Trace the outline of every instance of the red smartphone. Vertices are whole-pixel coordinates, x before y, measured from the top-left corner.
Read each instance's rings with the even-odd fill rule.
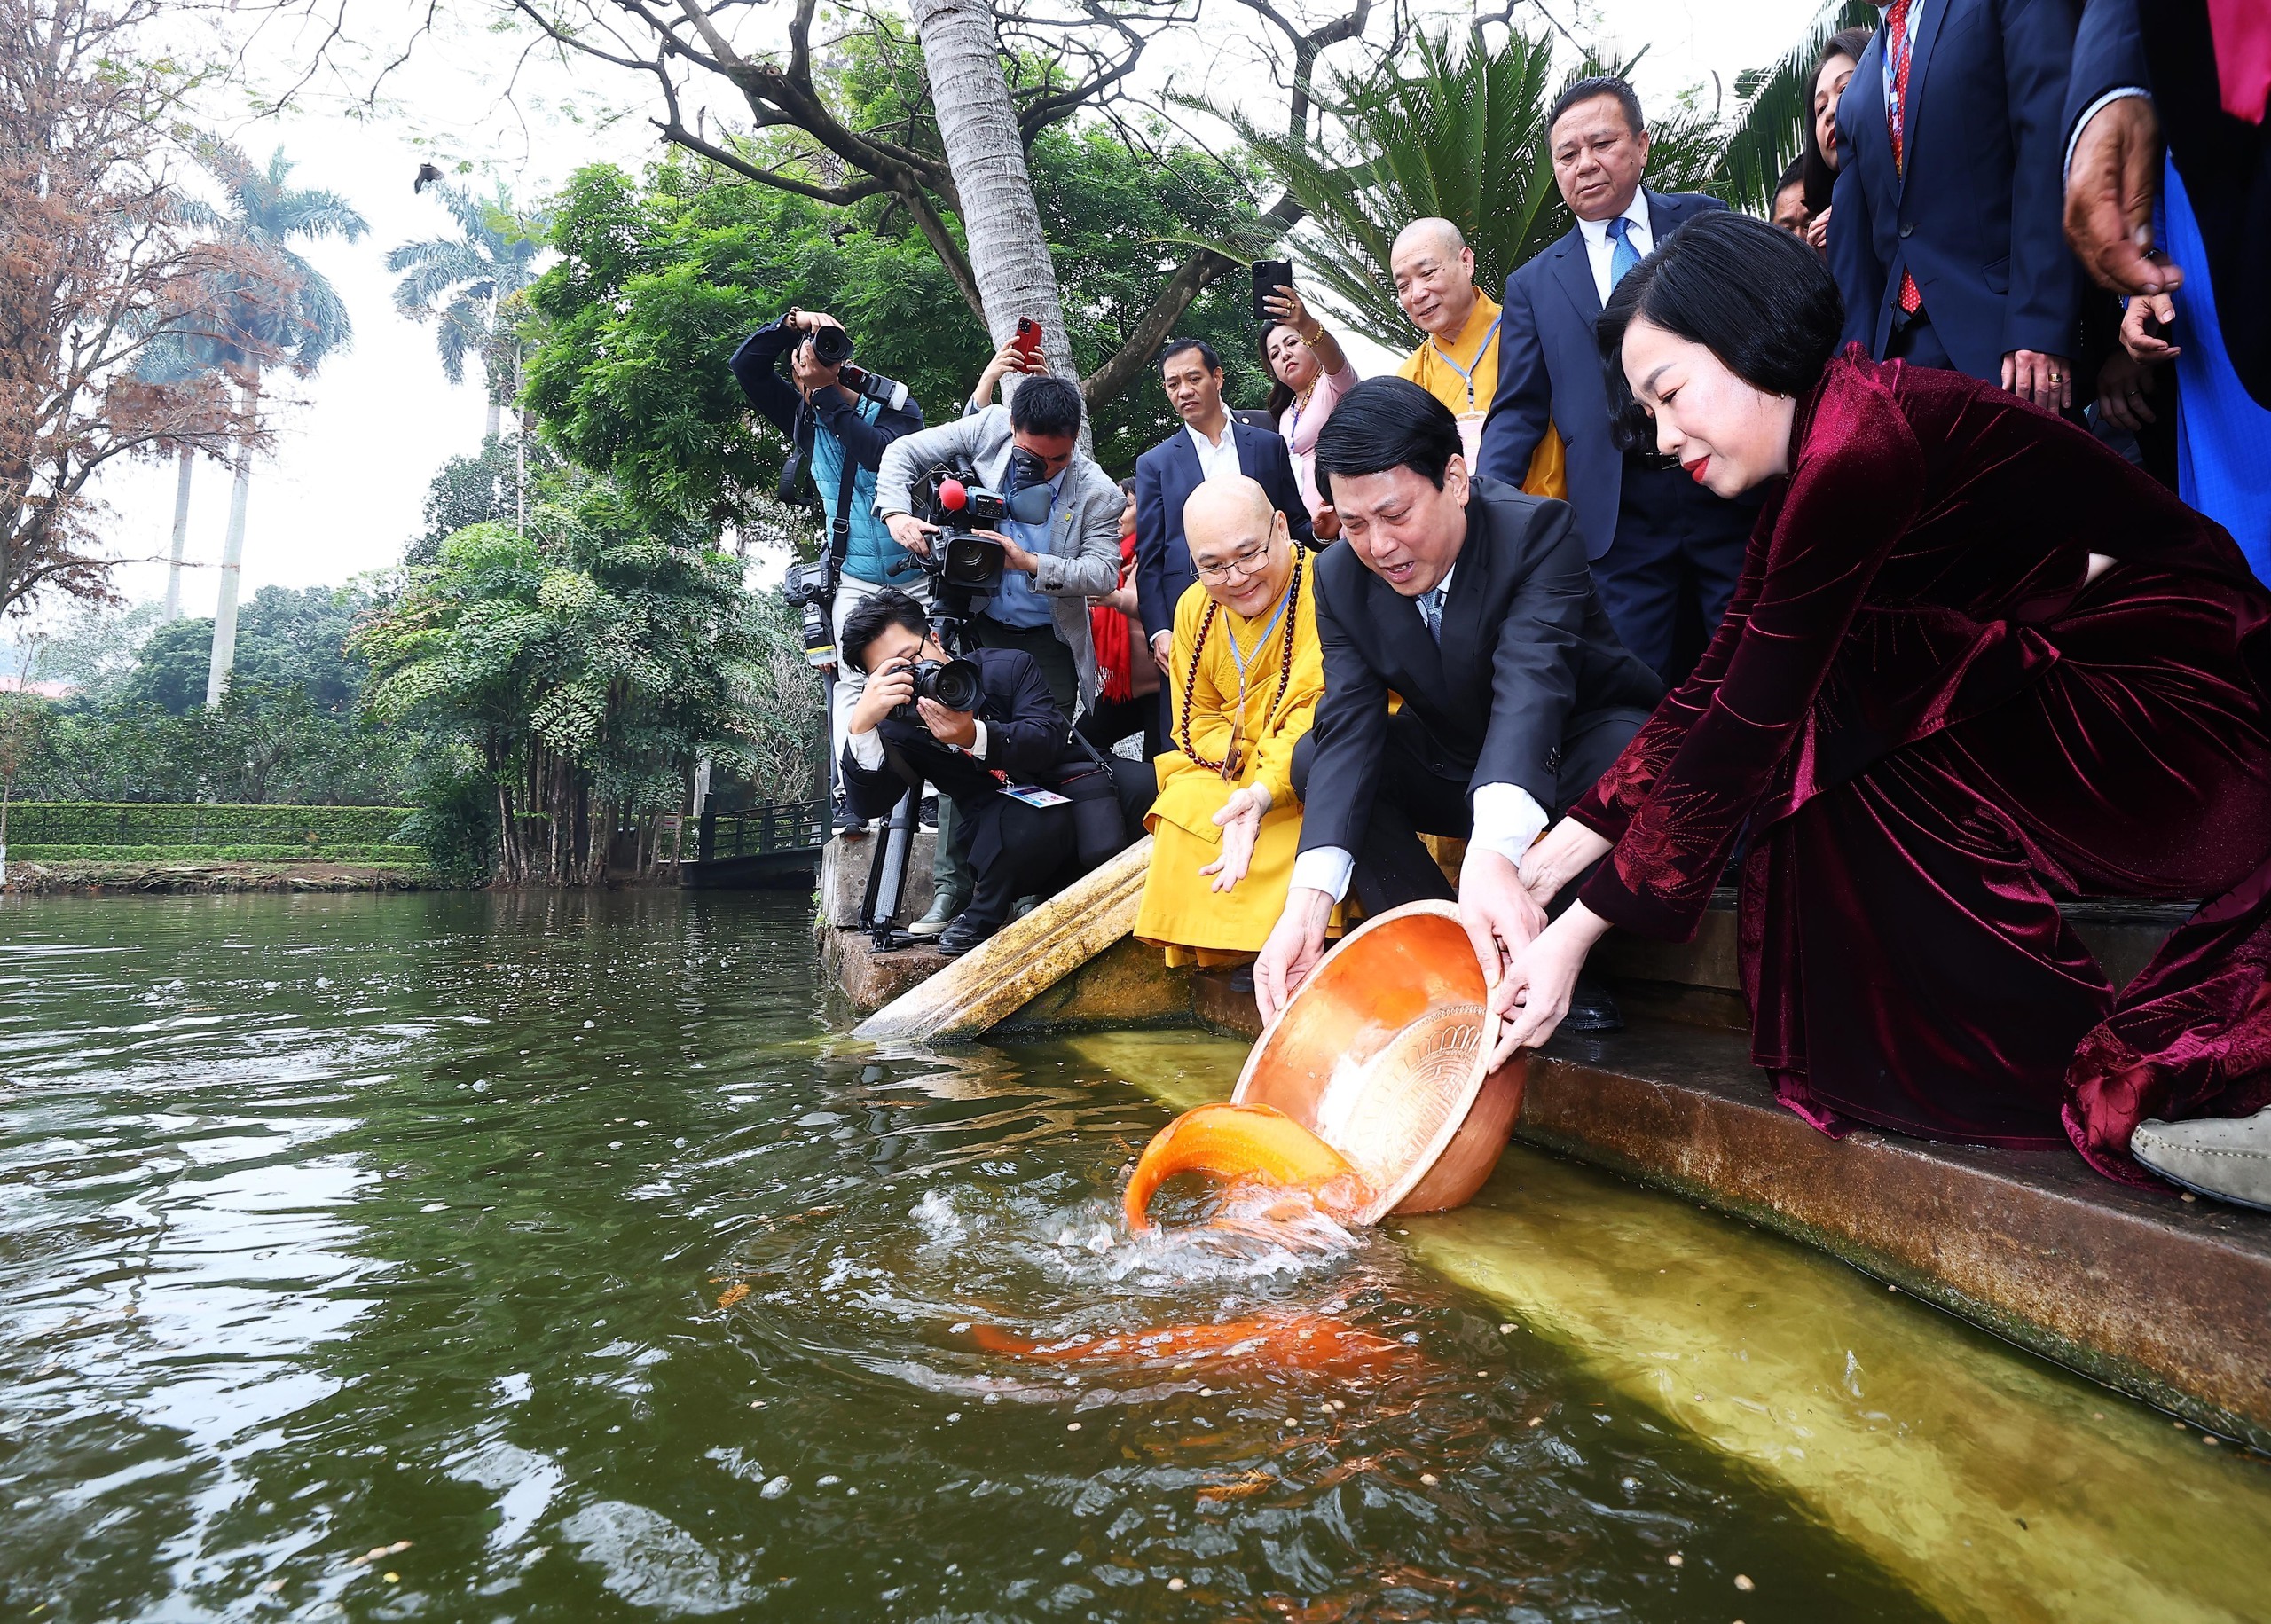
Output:
[[[1039,323],[1028,317],[1019,317],[1013,342],[1015,347],[1030,360],[1040,354],[1043,332]]]

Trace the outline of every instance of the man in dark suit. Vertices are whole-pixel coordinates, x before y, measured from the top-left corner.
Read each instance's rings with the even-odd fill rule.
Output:
[[[1956,370],[2002,386],[2052,412],[2070,404],[2082,278],[2062,235],[2063,113],[2076,30],[2071,0],[1893,0],[1839,102],[1836,119],[1842,157],[1834,192],[1827,257],[1847,310],[1844,340],[1864,343],[1872,356]]]
[[[841,650],[868,679],[849,718],[841,767],[847,799],[861,818],[887,815],[910,788],[929,781],[955,802],[956,834],[976,877],[973,899],[937,938],[938,950],[950,957],[970,950],[994,934],[1023,896],[1047,896],[1124,844],[1123,802],[1112,770],[1070,736],[1070,722],[1057,704],[1039,663],[1025,650],[980,647],[966,656],[978,671],[981,694],[971,710],[956,710],[915,693],[915,663],[947,660],[922,605],[907,594],[886,589],[865,599],[845,620]],[[1013,793],[1019,788],[1049,791],[1056,804],[1036,805]]]
[[[1296,482],[1285,441],[1276,431],[1234,420],[1222,404],[1223,371],[1211,345],[1198,340],[1170,341],[1160,359],[1163,387],[1184,427],[1139,457],[1136,469],[1137,520],[1136,553],[1139,609],[1155,659],[1165,671],[1169,655],[1176,604],[1196,578],[1183,529],[1183,504],[1200,482],[1217,474],[1242,474],[1261,482],[1274,508],[1285,515],[1295,539],[1305,545],[1314,541],[1308,509]]]
[[[2085,268],[2104,286],[2123,295],[2165,295],[2179,291],[2188,274],[2206,276],[2212,284],[2219,326],[2232,368],[2255,403],[2271,409],[2271,124],[2259,65],[2241,36],[2246,29],[2271,30],[2271,19],[2241,11],[2220,40],[2204,0],[2086,0],[2076,42],[2064,118],[2067,154],[2064,229]],[[2204,251],[2205,264],[2179,267],[2154,251],[2150,222],[2161,184],[2164,134],[2167,155],[2182,180]]]
[[[1342,398],[1317,440],[1317,459],[1346,538],[1316,556],[1315,577],[1325,691],[1292,764],[1304,820],[1286,905],[1255,966],[1257,997],[1268,1019],[1318,960],[1330,909],[1353,883],[1367,913],[1453,891],[1418,837],[1418,832],[1469,838],[1457,895],[1461,920],[1491,984],[1546,922],[1520,881],[1519,863],[1537,834],[1593,785],[1642,724],[1664,691],[1654,675],[1620,644],[1597,596],[1568,506],[1488,478],[1469,479],[1453,414],[1424,389],[1403,379],[1372,378]],[[1580,985],[1579,1030],[1607,1030],[1621,1023],[1605,993]]]
[[[1621,451],[1614,443],[1594,324],[1616,281],[1688,217],[1725,205],[1702,194],[1655,192],[1640,184],[1650,146],[1637,97],[1623,79],[1606,76],[1578,81],[1557,102],[1547,126],[1557,184],[1578,223],[1568,234],[1513,272],[1505,283],[1497,388],[1482,435],[1478,472],[1501,483],[1519,487],[1540,439],[1557,428],[1566,443],[1568,498],[1603,605],[1622,642],[1668,683],[1677,684],[1699,657],[1731,600],[1758,501],[1717,498],[1657,457]]]

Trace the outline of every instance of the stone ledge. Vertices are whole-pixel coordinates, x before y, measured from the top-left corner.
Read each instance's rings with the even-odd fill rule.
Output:
[[[2023,1152],[1937,1143],[1863,1130],[1833,1142],[1777,1106],[1741,1036],[1644,1020],[1607,1040],[1556,1039],[1533,1064],[1517,1134],[1526,1140],[1663,1188],[1816,1246],[2047,1358],[2210,1428],[2271,1449],[2271,1217],[2112,1184],[2066,1151]]]
[[[1606,1039],[1557,1038],[1531,1065],[1517,1137],[1792,1236],[2060,1364],[2213,1430],[2271,1450],[2271,1216],[2115,1185],[2066,1151],[2023,1152],[1937,1143],[1865,1130],[1833,1142],[1777,1105],[1764,1076],[1750,1064],[1746,1034],[1692,1020],[1650,1018],[1628,1003],[1629,1031]],[[1250,1039],[1261,1031],[1251,995],[1230,992],[1226,974],[1193,975],[1192,1011],[1208,1027]]]

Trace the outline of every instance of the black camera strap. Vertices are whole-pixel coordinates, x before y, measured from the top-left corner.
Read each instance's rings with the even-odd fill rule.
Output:
[[[817,416],[809,401],[800,399],[797,432],[775,495],[784,504],[797,503],[799,479],[809,468],[815,474],[811,484],[815,502],[820,495],[813,458],[813,443],[819,430]],[[858,466],[848,447],[844,447],[837,498],[829,527],[829,539],[823,556],[830,566],[829,573],[830,590],[848,557],[852,510]]]

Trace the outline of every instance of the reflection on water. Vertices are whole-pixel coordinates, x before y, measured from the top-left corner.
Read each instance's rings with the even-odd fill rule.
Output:
[[[1211,1041],[1036,1045],[955,1058],[875,1058],[828,1034],[800,899],[620,896],[15,899],[0,907],[0,1606],[43,1620],[331,1618],[577,1620],[698,1615],[811,1619],[1917,1619],[1951,1611],[1921,1598],[1892,1545],[1830,1515],[1772,1461],[1672,1425],[1597,1345],[1512,1329],[1501,1269],[1446,1279],[1411,1251],[1431,1232],[1126,1234],[1116,1220],[1119,1181],[1170,1105],[1227,1090],[1238,1051]],[[1779,1244],[1714,1223],[1732,1269]],[[1616,1244],[1646,1258],[1649,1232],[1621,1210]]]

